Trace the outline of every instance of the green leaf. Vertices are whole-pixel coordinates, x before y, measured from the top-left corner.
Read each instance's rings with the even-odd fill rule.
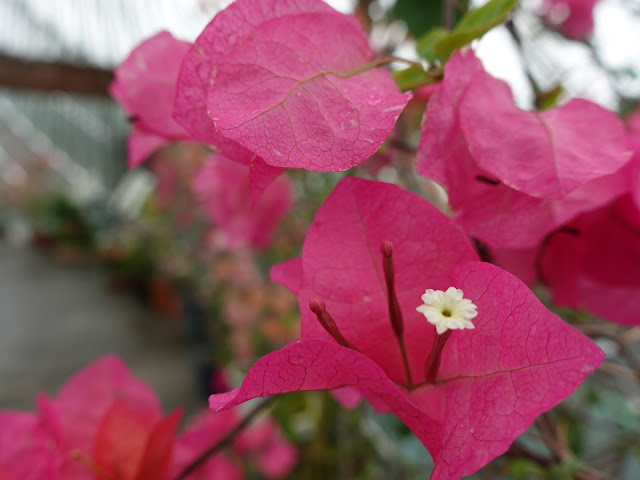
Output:
[[[548,473],[550,479],[555,480],[573,480],[577,473],[581,472],[581,465],[579,461],[572,458],[568,458],[563,460],[559,463],[555,464],[549,468]]]
[[[555,107],[560,96],[563,92],[563,89],[561,85],[558,85],[553,88],[549,90],[545,91],[541,91],[538,89],[536,89],[536,96],[535,103],[538,110],[546,110]]]
[[[406,23],[409,30],[415,37],[422,35],[432,27],[439,26],[442,16],[441,9],[443,3],[439,0],[398,0],[393,8],[392,13],[393,17],[397,19],[402,20]]]
[[[510,460],[507,468],[507,472],[510,478],[519,479],[542,478],[544,475],[544,470],[536,463],[531,460],[523,458],[517,458]]]
[[[446,59],[455,51],[461,47],[482,36],[490,30],[504,21],[512,10],[517,6],[517,0],[491,0],[486,4],[479,8],[468,12],[463,17],[451,33],[441,38],[434,44],[433,49],[440,59]]]
[[[419,55],[427,60],[431,63],[434,63],[440,59],[439,55],[436,52],[434,47],[438,42],[450,34],[447,30],[441,27],[435,27],[430,30],[424,35],[418,39],[416,46],[416,50]]]
[[[411,66],[406,69],[392,72],[392,75],[397,86],[402,91],[407,91],[426,84],[435,82],[436,80],[428,75],[424,70],[415,66]]]

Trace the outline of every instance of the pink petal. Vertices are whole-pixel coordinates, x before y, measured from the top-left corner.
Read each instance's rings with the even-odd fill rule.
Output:
[[[6,411],[1,411],[0,416],[0,478],[10,480],[54,480],[58,478],[62,457],[56,446],[55,438],[35,415],[29,413]]]
[[[636,114],[638,118],[638,130],[636,134],[629,134],[629,145],[633,152],[633,156],[625,173],[627,174],[630,182],[630,191],[637,208],[640,209],[640,115]]]
[[[486,74],[479,74],[469,83],[460,104],[460,123],[472,157],[476,165],[509,186],[523,193],[540,198],[560,199],[573,190],[591,180],[614,173],[629,161],[624,128],[617,115],[583,99],[574,99],[564,106],[541,112],[526,112],[516,108],[507,84]]]
[[[490,251],[491,257],[490,263],[494,264],[516,276],[526,284],[531,286],[538,278],[536,267],[537,248],[523,250],[507,249],[495,249]]]
[[[270,417],[259,422],[253,423],[251,427],[240,432],[233,440],[233,448],[234,452],[241,456],[245,455],[253,451],[258,451],[263,449],[269,445],[272,441],[276,439],[279,433],[279,428],[277,423]]]
[[[474,320],[475,329],[454,332],[443,350],[441,367],[435,385],[416,390],[410,397],[442,423],[440,434],[442,444],[439,451],[427,445],[434,458],[435,468],[431,478],[455,479],[470,474],[507,450],[515,438],[529,427],[537,415],[553,407],[577,388],[587,375],[603,361],[604,355],[592,342],[546,309],[529,289],[517,278],[493,265],[470,261],[455,269],[452,283],[477,305],[479,314]]]
[[[136,480],[154,480],[167,478],[171,464],[176,431],[179,425],[182,414],[182,409],[177,409],[167,417],[156,423],[149,436],[141,463],[136,476]]]
[[[628,118],[627,116],[626,122],[628,129],[631,132],[635,135],[640,138],[640,107],[638,107]]]
[[[467,178],[471,184],[464,195],[469,195],[471,190],[474,196],[466,199],[466,204],[461,205],[455,215],[456,222],[470,235],[486,242],[494,248],[527,249],[537,246],[545,235],[563,225],[577,215],[605,204],[629,189],[628,169],[624,167],[620,172],[593,180],[577,188],[560,200],[544,200],[526,195],[504,185],[492,185],[481,182],[474,178]]]
[[[373,53],[368,46],[368,40],[355,18],[333,12],[283,16],[255,28],[251,35],[239,41],[216,61],[214,78],[215,87],[208,90],[207,100],[208,114],[214,121],[218,133],[233,139],[259,155],[272,166],[303,168],[318,171],[342,171],[357,165],[375,153],[386,139],[411,95],[398,92],[390,73],[378,68],[355,75],[349,73],[372,61]]]
[[[210,397],[210,407],[218,412],[257,397],[302,390],[332,390],[343,387],[355,388],[364,396],[380,402],[397,415],[424,443],[436,462],[432,478],[450,480],[471,474],[505,451],[516,437],[529,427],[538,414],[553,407],[573,391],[602,360],[604,355],[586,338],[548,311],[518,278],[490,264],[465,261],[477,259],[464,236],[449,220],[423,199],[392,185],[352,178],[342,180],[317,213],[303,246],[303,282],[299,296],[303,322],[303,340],[264,357],[253,366],[239,389]],[[451,285],[461,289],[478,307],[479,316],[474,319],[475,330],[454,331],[443,351],[441,368],[433,384],[418,383],[424,376],[424,362],[433,341],[434,328],[414,312],[424,288],[445,289]],[[398,299],[404,315],[404,337],[415,388],[406,389],[397,341],[390,327],[379,249],[382,240],[392,241]],[[355,344],[359,351],[338,346],[309,314],[308,301],[316,295],[324,299],[330,312],[343,335]]]
[[[284,168],[274,167],[264,162],[260,157],[255,156],[250,165],[250,181],[251,189],[252,205],[255,206],[264,192],[281,174],[285,170]]]
[[[320,12],[332,12],[331,6],[316,0],[283,1],[277,2],[257,0],[234,2],[234,3],[216,15],[199,36],[184,58],[179,75],[175,103],[174,118],[185,127],[192,137],[208,144],[218,144],[220,136],[215,133],[215,125],[207,114],[206,98],[212,74],[219,59],[237,43],[252,33],[254,28],[275,18],[293,14]]]
[[[194,187],[201,198],[210,217],[218,228],[224,233],[226,248],[232,248],[247,244],[260,248],[267,247],[280,220],[288,211],[292,204],[292,186],[284,176],[272,182],[253,206],[252,190],[248,167],[231,161],[220,155],[213,155],[196,176]]]
[[[299,257],[273,266],[270,270],[270,278],[271,280],[284,286],[297,295],[302,281],[302,258]]]
[[[332,390],[331,393],[337,402],[347,409],[354,409],[362,402],[364,398],[362,394],[355,388],[351,387],[343,387],[336,389]]]
[[[638,325],[638,298],[640,292],[640,212],[630,196],[625,196],[606,207],[582,215],[568,225],[575,233],[571,235],[559,233],[552,237],[541,253],[543,279],[552,291],[554,303],[578,309],[583,308],[598,316],[626,325]]]
[[[376,413],[381,414],[390,412],[390,407],[370,392],[366,390],[362,391],[355,387],[342,387],[331,391],[332,396],[343,406],[348,409],[353,409],[358,406],[361,402],[365,400],[372,406]]]
[[[292,444],[286,441],[280,440],[270,445],[258,455],[258,464],[260,472],[268,479],[273,480],[281,479],[288,476],[298,462],[298,452]]]
[[[173,118],[174,101],[176,96],[178,74],[184,57],[193,45],[174,39],[168,32],[162,32],[145,41],[133,50],[125,61],[115,71],[116,80],[111,86],[111,93],[131,116],[134,128],[128,142],[129,164],[132,167],[139,165],[152,153],[163,145],[178,140],[182,141],[191,139],[190,133]],[[204,138],[195,136],[196,139],[213,146],[232,160],[248,165],[256,155],[234,141],[216,134],[213,131]],[[268,184],[269,172],[263,168],[254,189],[254,194],[257,199]],[[271,178],[275,178],[277,174],[271,173]]]
[[[443,214],[425,200],[394,185],[348,177],[340,182],[316,214],[314,222],[307,234],[303,248],[303,282],[299,294],[303,339],[331,339],[309,309],[309,301],[317,296],[323,299],[330,313],[344,336],[356,344],[360,351],[381,365],[393,381],[407,383],[400,354],[389,319],[380,245],[385,239],[393,243],[398,296],[404,317],[405,330],[413,332],[405,338],[413,376],[421,376],[428,351],[424,342],[431,342],[433,329],[415,309],[425,288],[446,290],[451,285],[449,273],[452,267],[462,261],[478,259],[464,234]]]
[[[566,36],[571,39],[582,40],[592,33],[594,23],[593,18],[593,9],[598,0],[545,0],[545,4],[543,5],[547,12],[547,20]]]
[[[93,454],[90,458],[99,470],[103,470],[122,480],[132,480],[137,479],[137,473],[144,458],[145,448],[153,430],[156,416],[145,411],[134,408],[125,401],[117,400],[111,406],[102,419],[93,447]]]
[[[153,133],[149,133],[134,126],[127,141],[128,157],[128,167],[133,168],[139,166],[153,153],[171,141],[166,138]]]
[[[291,2],[241,0],[219,13],[205,29],[186,56],[181,71],[176,99],[175,117],[194,137],[211,144],[217,143],[216,131],[236,140],[274,166],[300,167],[326,171],[345,170],[372,155],[384,141],[410,96],[399,94],[388,72],[378,69],[345,80],[321,74],[329,69],[340,73],[350,71],[372,60],[373,53],[368,46],[366,37],[355,19],[338,13],[319,0]],[[247,87],[251,89],[237,99],[231,98]],[[281,120],[285,109],[290,110],[290,119]],[[263,136],[262,140],[252,137],[253,132]],[[299,152],[303,155],[299,158],[287,158]],[[257,114],[256,118],[246,124],[241,123]],[[282,98],[289,90],[292,98]],[[270,130],[258,131],[267,124]],[[251,65],[236,64],[248,60]],[[300,69],[304,61],[309,68]],[[216,89],[209,88],[215,80]],[[304,121],[298,125],[297,116]]]
[[[188,138],[185,129],[173,119],[173,108],[178,72],[184,56],[192,45],[176,39],[169,33],[164,31],[140,43],[115,70],[115,80],[110,87],[110,92],[129,114],[135,118],[135,124],[141,129],[168,138]]]
[[[471,80],[484,72],[482,64],[471,50],[457,52],[445,65],[445,79],[441,82],[428,103],[421,132],[420,142],[416,158],[418,173],[433,180],[446,187],[448,191],[454,192],[450,199],[452,206],[456,207],[460,204],[465,204],[465,193],[470,183],[467,177],[483,173],[473,162],[469,155],[467,145],[459,125],[458,106],[466,87]]]
[[[308,340],[299,342],[267,355],[258,360],[249,371],[241,387],[223,394],[212,395],[209,400],[210,408],[217,412],[228,409],[254,398],[297,391],[328,390],[346,386],[356,386],[379,398],[425,443],[435,442],[438,426],[431,417],[418,409],[406,396],[405,392],[387,377],[386,373],[374,362],[360,353],[323,340]]]
[[[58,413],[58,427],[61,434],[63,451],[68,452],[78,450],[86,457],[91,458],[91,446],[97,433],[100,423],[115,401],[122,400],[141,409],[158,418],[162,416],[161,410],[155,394],[148,386],[133,376],[123,362],[115,356],[105,356],[76,373],[65,383],[52,403],[54,408]],[[70,456],[65,463],[65,468],[86,472],[86,468]]]

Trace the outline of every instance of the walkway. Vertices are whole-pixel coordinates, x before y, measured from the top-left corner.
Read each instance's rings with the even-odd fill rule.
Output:
[[[34,397],[39,391],[54,394],[59,386],[75,371],[103,354],[115,353],[125,360],[135,375],[147,381],[158,394],[166,411],[183,404],[186,414],[195,411],[201,401],[197,399],[194,368],[189,364],[189,354],[186,346],[179,344],[177,327],[157,318],[131,298],[106,289],[104,274],[95,267],[63,265],[50,257],[27,248],[9,247],[0,243],[0,409],[15,409],[32,410]]]

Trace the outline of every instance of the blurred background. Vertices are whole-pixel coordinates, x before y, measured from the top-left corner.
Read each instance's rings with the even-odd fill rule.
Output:
[[[289,291],[268,281],[268,267],[297,255],[316,208],[343,174],[288,171],[294,207],[276,229],[268,248],[252,240],[237,243],[212,221],[192,185],[208,154],[201,145],[173,144],[154,152],[141,168],[127,169],[127,142],[131,124],[124,110],[108,95],[115,68],[143,40],[165,29],[182,40],[193,41],[214,15],[231,1],[205,0],[0,0],[0,409],[32,409],[37,392],[53,393],[73,372],[104,353],[120,354],[135,374],[151,384],[167,410],[183,404],[190,415],[205,404],[208,394],[228,389],[258,357],[297,338],[298,319],[297,300]],[[593,10],[593,25],[585,33],[566,30],[573,2],[522,0],[508,25],[496,28],[473,44],[491,74],[509,81],[519,107],[529,109],[549,99],[561,102],[573,97],[587,98],[625,116],[635,108],[640,97],[640,0],[598,0]],[[376,49],[416,60],[415,40],[435,26],[452,24],[447,2],[419,0],[336,0],[328,2],[341,11],[358,14]],[[334,454],[342,478],[354,478],[349,472],[362,470],[363,449],[374,449],[382,460],[398,478],[421,478],[430,461],[422,446],[390,419],[372,421],[371,411],[360,410],[357,417],[340,417],[344,431],[357,422],[363,442]],[[447,201],[439,187],[414,175],[413,158],[424,103],[416,102],[403,113],[401,146],[387,146],[357,169],[359,175],[399,183],[443,206]],[[325,415],[344,415],[324,394],[302,398],[294,396],[280,409],[302,413],[286,420],[285,431],[313,439],[315,423]],[[602,418],[623,407],[627,426],[640,425],[639,411],[612,399],[602,409]],[[623,467],[626,473],[640,467],[636,459]]]

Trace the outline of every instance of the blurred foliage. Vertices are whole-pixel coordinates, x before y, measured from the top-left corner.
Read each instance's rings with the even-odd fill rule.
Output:
[[[395,4],[392,11],[392,16],[397,19],[403,20],[412,34],[417,37],[422,35],[432,28],[440,25],[443,17],[441,1],[407,0],[398,0]]]
[[[60,245],[90,248],[93,242],[93,232],[79,208],[65,195],[61,193],[53,193],[33,198],[28,207],[28,213],[37,237],[42,242],[51,242]]]
[[[492,0],[478,8],[470,10],[464,14],[451,32],[438,26],[431,29],[418,39],[416,49],[419,55],[431,62],[438,60],[445,61],[458,49],[481,37],[490,30],[505,21],[507,17],[517,5],[517,0]]]

